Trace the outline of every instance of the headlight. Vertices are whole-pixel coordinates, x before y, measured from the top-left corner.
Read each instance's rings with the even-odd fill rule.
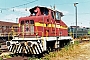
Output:
[[[32,45],[31,44],[31,42],[28,42],[28,46]]]
[[[7,42],[7,46],[10,46],[10,42]]]

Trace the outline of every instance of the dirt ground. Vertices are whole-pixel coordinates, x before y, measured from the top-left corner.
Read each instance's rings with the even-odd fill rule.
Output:
[[[14,58],[4,59],[2,60],[28,60],[27,57],[12,57]]]
[[[58,56],[54,58],[50,59],[53,60],[90,60],[90,42],[85,42],[81,43],[78,45],[74,47],[73,51],[67,51],[65,55],[62,57]]]

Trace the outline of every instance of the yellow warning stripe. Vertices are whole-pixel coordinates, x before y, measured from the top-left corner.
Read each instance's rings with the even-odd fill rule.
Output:
[[[56,28],[54,27],[64,29],[68,29],[68,27],[64,26],[57,25],[53,24],[48,24],[47,27],[53,27]],[[45,24],[37,22],[36,21],[35,26],[37,26],[46,27],[46,24],[44,23]]]
[[[68,29],[68,27],[62,26],[59,27],[62,29]]]
[[[46,27],[46,24],[39,23],[35,23],[35,26],[41,26]]]

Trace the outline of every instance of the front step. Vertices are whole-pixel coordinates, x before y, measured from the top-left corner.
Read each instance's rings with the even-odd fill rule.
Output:
[[[1,51],[0,52],[8,52],[8,49],[0,49]]]
[[[2,41],[0,41],[0,54],[2,54],[4,52],[8,52],[8,49],[6,45],[6,42]]]
[[[0,47],[0,54],[7,52],[9,52],[8,49],[1,49]]]

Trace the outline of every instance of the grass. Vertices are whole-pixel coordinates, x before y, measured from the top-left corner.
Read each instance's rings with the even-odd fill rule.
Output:
[[[79,44],[79,41],[75,41],[74,44],[77,45]]]
[[[77,48],[75,47],[78,47],[79,41],[75,41],[75,43],[73,44],[71,44],[64,46],[65,47],[58,51],[52,52],[50,52],[47,56],[46,54],[44,58],[43,56],[43,59],[50,60],[56,60],[54,58],[60,57],[60,58],[65,56],[69,56],[71,53],[71,55],[76,52],[73,51]],[[67,57],[67,59],[68,59],[68,58]]]
[[[0,60],[3,60],[2,56],[1,58],[0,56]]]
[[[28,60],[43,60],[41,58],[39,59],[35,57],[28,57]]]
[[[9,55],[5,55],[2,57],[7,58],[13,58]]]

